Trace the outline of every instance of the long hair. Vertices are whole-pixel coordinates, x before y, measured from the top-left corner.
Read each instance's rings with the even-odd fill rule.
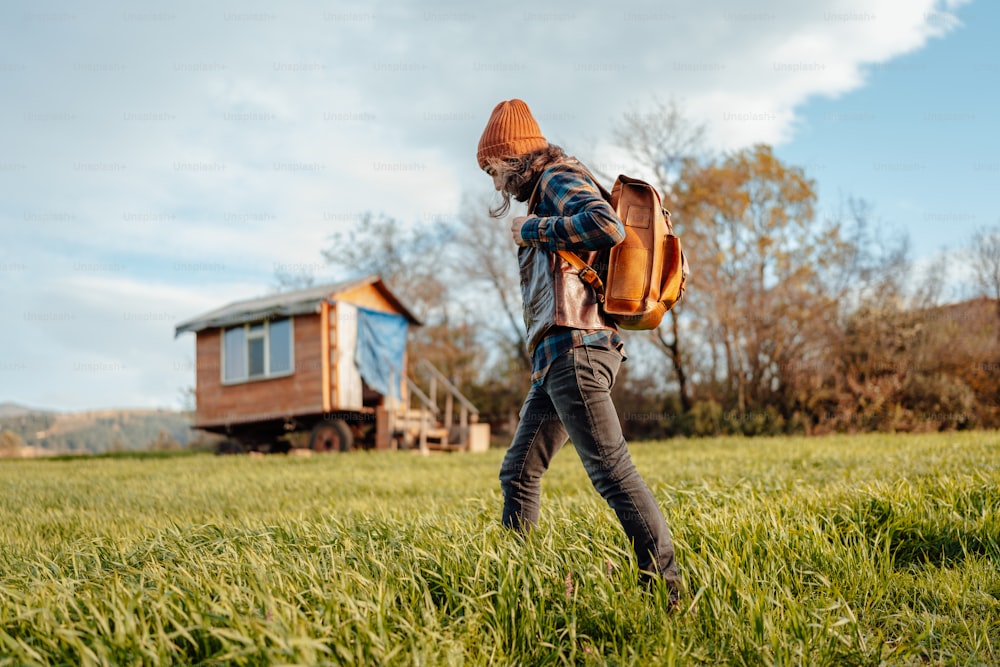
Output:
[[[501,184],[500,193],[502,200],[498,205],[490,207],[489,213],[492,217],[501,218],[509,212],[512,197],[523,203],[528,200],[542,172],[550,164],[566,155],[562,148],[553,144],[548,144],[545,148],[518,157],[490,159],[486,168],[488,172],[501,175]]]

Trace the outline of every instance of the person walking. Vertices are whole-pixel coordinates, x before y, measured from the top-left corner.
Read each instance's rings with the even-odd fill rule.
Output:
[[[553,457],[570,438],[594,487],[614,511],[634,549],[643,578],[666,581],[673,605],[679,600],[680,582],[671,534],[656,500],[633,464],[610,393],[624,356],[624,345],[613,322],[604,317],[594,291],[556,251],[571,250],[592,266],[599,251],[612,247],[625,238],[623,224],[584,164],[546,140],[525,102],[515,98],[495,105],[480,139],[477,152],[478,166],[490,175],[503,201],[489,210],[492,217],[503,217],[510,209],[511,199],[529,203],[528,215],[513,217],[511,231],[517,250],[532,384],[520,410],[520,421],[500,468],[503,499],[502,524],[524,534],[539,521],[541,480]]]

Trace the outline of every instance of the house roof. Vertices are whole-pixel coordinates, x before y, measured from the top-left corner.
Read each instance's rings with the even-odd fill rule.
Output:
[[[377,274],[361,278],[275,294],[234,302],[222,307],[202,314],[178,324],[175,329],[175,336],[188,332],[197,332],[211,328],[232,326],[243,323],[262,320],[271,317],[284,317],[318,312],[321,303],[325,298],[335,302],[337,295],[349,290],[367,285],[373,285],[411,324],[418,325],[422,324],[398,299],[388,288]]]

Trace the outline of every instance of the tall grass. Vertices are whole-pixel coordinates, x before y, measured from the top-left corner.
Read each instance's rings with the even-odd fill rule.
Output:
[[[496,477],[502,452],[426,457],[397,453],[265,458],[195,456],[174,458],[4,462],[0,467],[0,665],[100,664],[629,665],[860,665],[1000,665],[1000,438],[995,432],[912,436],[694,440],[632,445],[636,463],[660,500],[673,530],[687,589],[681,611],[668,613],[664,589],[638,584],[630,549],[612,513],[593,491],[572,451],[562,452],[544,480],[542,526],[523,541],[498,526],[500,498]]]

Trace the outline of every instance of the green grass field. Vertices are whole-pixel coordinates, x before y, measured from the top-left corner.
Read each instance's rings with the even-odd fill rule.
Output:
[[[499,527],[500,494],[496,478],[502,453],[421,457],[403,452],[268,458],[195,456],[0,462],[0,665],[100,664],[619,665],[1000,665],[1000,434],[956,433],[937,435],[693,440],[632,445],[634,459],[664,509],[673,531],[687,590],[680,613],[664,611],[665,590],[639,585],[630,548],[610,510],[591,488],[573,451],[563,450],[543,484],[542,525],[524,541]]]

